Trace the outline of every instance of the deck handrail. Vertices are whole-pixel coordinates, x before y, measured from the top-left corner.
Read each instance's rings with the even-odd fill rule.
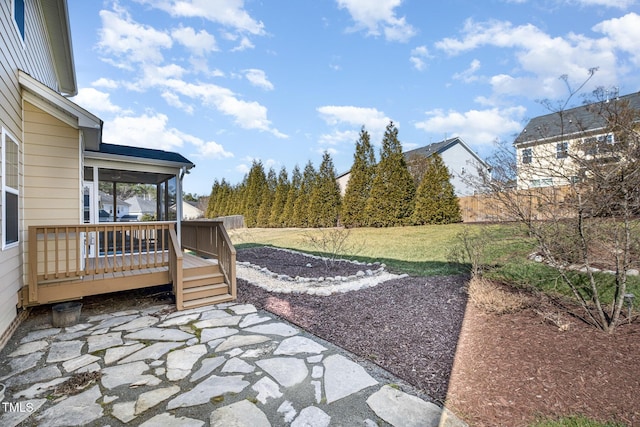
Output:
[[[115,273],[132,270],[165,267],[169,266],[168,245],[170,230],[176,227],[174,221],[156,222],[105,223],[95,224],[60,225],[48,225],[28,226],[28,273],[29,299],[36,302],[38,294],[38,284],[63,280],[71,280],[85,276]]]
[[[169,235],[171,244],[169,251],[169,267],[172,278],[173,291],[176,299],[176,306],[180,308],[183,306],[183,253],[176,231],[173,227],[169,229]]]
[[[183,248],[194,252],[199,255],[208,256],[217,259],[221,271],[229,288],[229,294],[236,298],[236,250],[231,241],[221,220],[192,220],[181,222],[181,236]]]

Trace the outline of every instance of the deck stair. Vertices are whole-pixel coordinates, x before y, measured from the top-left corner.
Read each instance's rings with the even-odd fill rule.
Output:
[[[189,254],[185,254],[184,259],[183,274],[182,309],[189,309],[222,302],[231,301],[233,298],[229,291],[229,286],[225,281],[224,275],[221,271],[217,261],[213,259],[207,259]]]

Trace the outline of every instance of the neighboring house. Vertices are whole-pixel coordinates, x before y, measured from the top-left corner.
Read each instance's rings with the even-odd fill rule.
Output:
[[[417,156],[421,156],[428,157],[436,153],[441,156],[451,175],[451,182],[454,187],[456,195],[460,197],[474,194],[474,189],[471,183],[473,177],[477,177],[480,169],[488,175],[491,169],[461,138],[455,137],[412,150],[404,152],[404,156],[410,170],[411,168],[411,159]],[[341,193],[344,196],[351,172],[345,172],[337,177],[337,181],[340,187]]]
[[[109,217],[108,221],[114,221],[114,200],[113,196],[100,191],[99,194],[99,209],[104,211],[108,213]],[[118,219],[129,215],[130,211],[130,204],[123,200],[116,198],[115,209],[115,214]]]
[[[567,185],[579,178],[580,170],[572,159],[573,155],[589,156],[591,150],[596,150],[604,145],[616,143],[615,135],[607,131],[606,115],[602,112],[615,108],[621,102],[627,103],[631,109],[640,110],[640,92],[604,100],[563,111],[532,118],[514,141],[517,159],[517,188],[521,189]]]
[[[183,200],[182,207],[182,213],[183,211],[182,218],[184,220],[192,220],[202,218],[204,217],[204,212],[198,208],[198,202],[192,202]],[[171,210],[175,212],[176,206],[175,204],[171,206]]]
[[[155,200],[138,196],[134,196],[125,200],[129,205],[129,215],[134,217],[140,222],[144,217],[149,218],[155,217],[157,208],[157,204]]]
[[[202,301],[203,293],[199,291],[189,296],[184,292],[183,277],[189,277],[187,271],[179,272],[185,247],[202,254],[195,234],[211,232],[227,237],[222,226],[214,222],[209,229],[196,229],[180,222],[170,222],[168,203],[164,203],[156,224],[144,226],[124,223],[100,223],[98,188],[100,182],[154,184],[164,201],[182,197],[182,177],[195,165],[178,153],[106,144],[102,142],[103,121],[65,97],[76,95],[77,89],[66,0],[7,0],[0,3],[0,62],[0,127],[1,131],[0,172],[0,348],[4,345],[25,313],[23,307],[81,298],[88,295],[172,283],[178,308],[235,299],[235,253],[230,243],[226,249],[206,247],[206,254],[218,258],[217,275],[222,272],[228,288]],[[212,264],[208,263],[206,275],[214,276]],[[135,281],[130,277],[135,268]]]

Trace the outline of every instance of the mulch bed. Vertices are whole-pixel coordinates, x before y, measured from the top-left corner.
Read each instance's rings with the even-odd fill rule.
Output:
[[[526,426],[539,419],[580,414],[603,421],[614,420],[632,426],[640,426],[640,322],[620,326],[614,335],[607,335],[574,319],[568,331],[561,331],[530,309],[503,315],[486,314],[467,302],[464,276],[410,277],[390,281],[369,289],[322,297],[303,294],[273,294],[238,279],[238,300],[254,304],[298,325],[308,331],[377,364],[418,388],[437,402],[444,402],[472,426]],[[325,264],[311,261],[307,257],[267,248],[238,250],[237,259],[266,267],[274,273],[312,277],[327,276]],[[349,275],[346,264],[334,267],[331,275]],[[534,308],[539,311],[556,309],[542,302]]]

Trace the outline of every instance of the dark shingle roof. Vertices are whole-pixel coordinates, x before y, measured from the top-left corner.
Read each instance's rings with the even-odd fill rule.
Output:
[[[452,145],[462,141],[457,137],[453,137],[455,138],[445,139],[445,140],[412,150],[404,152],[405,160],[409,160],[410,157],[414,155],[419,155],[423,156],[428,157],[435,153],[441,153]]]
[[[566,110],[561,113],[556,112],[536,117],[530,120],[523,130],[514,141],[515,145],[533,142],[543,139],[552,139],[557,137],[592,131],[606,127],[605,115],[601,114],[608,108],[614,107],[619,103],[624,101],[629,103],[629,107],[638,110],[640,109],[640,92],[618,97],[612,99],[589,104],[573,108]]]
[[[114,144],[101,143],[98,152],[106,154],[132,157],[169,162],[180,164],[189,168],[196,166],[194,164],[179,153],[153,149],[136,147]]]

